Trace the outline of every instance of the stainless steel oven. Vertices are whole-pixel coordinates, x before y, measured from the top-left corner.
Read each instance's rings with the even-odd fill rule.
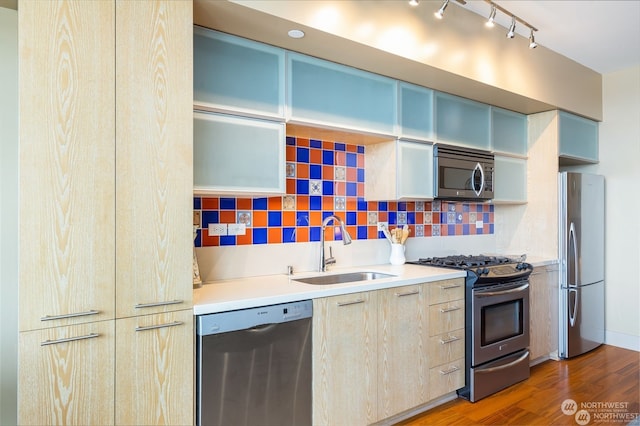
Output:
[[[434,178],[435,198],[446,199],[471,200],[488,200],[493,199],[494,193],[493,187],[494,157],[492,153],[468,148],[436,144],[434,148]]]

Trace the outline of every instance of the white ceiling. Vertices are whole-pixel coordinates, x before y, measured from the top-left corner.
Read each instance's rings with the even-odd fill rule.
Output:
[[[496,0],[495,3],[537,28],[535,39],[538,44],[565,56],[599,73],[604,74],[640,64],[640,0],[609,0],[601,1],[589,0],[585,1],[579,0]],[[489,16],[490,6],[487,2],[478,0],[468,0],[466,5],[460,6],[483,16]],[[497,11],[496,23],[506,28],[511,24],[511,17]],[[525,37],[529,37],[529,29],[518,23],[516,27],[517,33]],[[493,31],[503,29],[494,26]]]

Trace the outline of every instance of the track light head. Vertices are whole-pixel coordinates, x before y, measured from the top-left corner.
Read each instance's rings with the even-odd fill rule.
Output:
[[[485,24],[486,27],[493,28],[494,26],[494,22],[497,10],[495,5],[492,4],[491,11],[487,21]]]
[[[416,7],[414,6],[418,6],[419,2],[418,0],[410,0],[409,3],[410,5]]]
[[[514,38],[515,34],[516,21],[515,17],[512,17],[512,22],[506,35],[507,38]]]
[[[530,30],[529,43],[529,48],[532,49],[536,48],[538,45],[535,40],[534,34],[534,30],[532,29]]]
[[[443,18],[444,12],[447,6],[448,6],[449,0],[445,0],[439,10],[436,12],[434,14],[436,18],[441,19]]]

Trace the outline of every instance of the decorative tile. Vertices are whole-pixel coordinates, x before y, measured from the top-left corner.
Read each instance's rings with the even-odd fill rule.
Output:
[[[312,179],[309,182],[309,195],[322,195],[322,180]]]
[[[338,196],[334,198],[334,202],[335,208],[333,209],[340,211],[344,211],[346,208],[346,201],[345,197],[342,197]]]
[[[416,201],[415,204],[415,211],[417,212],[421,212],[425,211],[424,208],[425,204],[424,201]]]
[[[283,210],[288,210],[286,211],[294,210],[296,209],[296,205],[295,196],[291,195],[285,195],[287,196],[283,196],[282,206]]]
[[[426,224],[431,224],[432,222],[432,214],[430,213],[425,213],[423,216],[423,223]]]
[[[459,212],[456,212],[455,215],[455,223],[458,224],[462,224],[463,222],[463,214]]]
[[[415,236],[418,237],[424,237],[424,225],[416,225],[415,228]]]
[[[432,236],[440,236],[441,234],[441,232],[440,225],[432,225]]]
[[[432,202],[432,211],[435,212],[439,212],[441,209],[441,202],[440,200],[436,200]]]
[[[378,212],[369,212],[368,215],[368,225],[376,225],[377,227],[378,217]]]
[[[334,171],[334,180],[338,181],[342,181],[346,180],[346,167],[342,166],[335,166]]]
[[[456,213],[454,212],[447,212],[447,219],[446,223],[449,224],[455,224],[456,222]]]
[[[287,162],[286,165],[286,177],[293,178],[297,177],[296,176],[296,164],[292,162]]]
[[[238,223],[245,224],[247,228],[248,227],[252,226],[251,217],[252,214],[251,211],[238,211],[237,214],[237,218],[236,223]]]
[[[403,225],[407,224],[407,212],[405,211],[400,211],[397,213],[396,220],[397,225]]]
[[[474,225],[477,220],[477,213],[475,212],[469,212],[469,223]]]

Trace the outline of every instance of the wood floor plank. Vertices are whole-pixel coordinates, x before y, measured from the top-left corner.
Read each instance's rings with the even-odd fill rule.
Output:
[[[577,425],[574,415],[566,415],[562,412],[561,405],[566,399],[573,399],[577,404],[578,409],[585,409],[593,415],[589,424],[609,425],[626,425],[636,416],[640,415],[640,352],[629,350],[607,345],[603,345],[595,350],[573,359],[558,361],[547,361],[531,368],[531,378],[474,403],[458,398],[410,419],[400,422],[395,426],[458,425]],[[613,411],[611,408],[596,407],[601,403],[622,403],[625,407],[620,411],[627,417],[622,421],[605,417]]]

